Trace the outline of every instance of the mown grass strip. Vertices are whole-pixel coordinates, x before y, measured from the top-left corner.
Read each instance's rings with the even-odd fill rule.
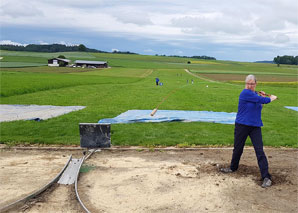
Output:
[[[1,97],[6,97],[31,93],[48,90],[57,89],[82,85],[101,84],[113,84],[113,85],[130,83],[137,82],[141,78],[127,77],[114,77],[96,76],[90,77],[88,76],[63,74],[47,73],[36,73],[6,72],[1,72]]]
[[[11,68],[26,67],[38,67],[43,66],[46,64],[44,63],[33,63],[27,62],[29,63],[25,62],[0,62],[0,66],[1,70],[3,68]]]

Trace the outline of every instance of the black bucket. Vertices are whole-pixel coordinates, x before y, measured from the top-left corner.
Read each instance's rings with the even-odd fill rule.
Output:
[[[106,148],[111,147],[110,129],[111,124],[88,123],[81,123],[79,124],[80,136],[80,146],[84,148]]]

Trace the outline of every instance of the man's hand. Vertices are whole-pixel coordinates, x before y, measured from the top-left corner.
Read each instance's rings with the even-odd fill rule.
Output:
[[[263,97],[266,97],[266,93],[263,91],[260,91],[257,93]]]

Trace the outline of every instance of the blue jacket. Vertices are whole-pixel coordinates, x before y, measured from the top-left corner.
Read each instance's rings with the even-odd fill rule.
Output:
[[[262,119],[261,121],[261,116],[262,104],[267,104],[271,102],[271,99],[267,97],[262,97],[257,95],[257,93],[252,91],[248,89],[244,89],[241,93],[239,97],[238,111],[237,114],[235,122],[240,124],[259,127],[263,126]]]

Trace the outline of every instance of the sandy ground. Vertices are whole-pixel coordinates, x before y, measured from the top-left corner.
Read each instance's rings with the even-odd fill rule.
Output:
[[[91,212],[298,212],[298,149],[275,149],[269,148],[265,149],[268,159],[273,181],[273,186],[266,189],[261,188],[260,176],[254,151],[250,148],[245,150],[241,160],[239,170],[231,174],[221,174],[218,169],[229,164],[232,153],[232,149],[220,149],[174,150],[106,150],[93,154],[84,164],[84,169],[81,173],[78,186],[81,199]],[[1,150],[0,155],[0,168],[1,176],[0,187],[1,207],[3,202],[2,197],[6,201],[14,199],[16,194],[20,195],[44,184],[58,173],[68,158],[74,151],[9,151]],[[32,200],[21,208],[10,212],[83,212],[76,200],[73,186],[56,185],[37,198]],[[79,152],[75,151],[76,155],[83,155]]]
[[[43,152],[35,151],[25,152],[27,151],[14,150],[8,151],[0,150],[0,206],[4,206],[4,205],[21,198],[26,195],[33,192],[46,184],[54,178],[61,170],[67,161],[69,157],[65,154],[52,152]]]

